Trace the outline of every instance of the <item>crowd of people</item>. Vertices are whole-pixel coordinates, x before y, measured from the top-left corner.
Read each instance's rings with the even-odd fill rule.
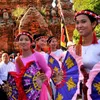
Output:
[[[55,36],[51,36],[49,37],[45,34],[40,33],[33,36],[32,36],[30,32],[24,31],[18,34],[15,40],[18,42],[20,48],[19,55],[15,57],[13,53],[9,56],[7,52],[2,52],[1,54],[0,71],[0,100],[77,100],[79,95],[83,96],[82,97],[82,100],[99,100],[98,97],[100,97],[100,96],[94,97],[96,96],[90,96],[94,93],[91,89],[92,85],[91,76],[92,72],[97,71],[99,71],[95,74],[94,79],[99,72],[100,72],[100,68],[98,67],[100,62],[100,49],[99,51],[100,45],[100,40],[96,38],[96,33],[94,30],[95,28],[98,24],[98,15],[92,11],[88,10],[83,10],[79,12],[76,12],[74,17],[75,21],[75,26],[78,31],[80,35],[79,43],[77,44],[72,43],[72,44],[68,46],[68,49],[63,51],[59,46],[58,40]],[[95,87],[95,91],[97,91],[97,93],[100,93],[100,90],[96,89],[99,87]],[[9,81],[12,77],[13,81],[13,82]],[[70,74],[71,72],[70,77],[69,76],[69,72]],[[34,41],[34,46],[33,43],[33,39]],[[15,90],[16,88],[16,93],[15,92],[14,88]],[[15,95],[18,92],[17,96]],[[98,79],[99,81],[100,83],[100,79]],[[99,83],[94,83],[97,84]]]

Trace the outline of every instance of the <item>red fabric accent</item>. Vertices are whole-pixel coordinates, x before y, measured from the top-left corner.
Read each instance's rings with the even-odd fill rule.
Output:
[[[77,43],[82,45],[82,35],[81,37],[80,35],[79,42],[80,43]]]
[[[32,53],[36,52],[33,50],[35,49],[30,49],[32,50]]]
[[[62,34],[61,38],[62,36],[61,41],[64,42],[65,42],[65,37],[64,32],[64,28],[62,28]]]
[[[42,48],[43,51],[47,53],[49,51],[49,47],[48,46],[44,46],[44,48]]]
[[[47,79],[44,83],[47,87],[49,93],[52,98],[52,90],[49,83],[48,84],[48,80]]]
[[[98,43],[95,31],[93,34],[93,37],[92,44],[97,44]],[[79,43],[77,43],[82,45],[82,36],[80,36]]]
[[[82,54],[82,48],[81,44],[77,44],[76,47],[75,51],[76,49],[76,55],[81,56]]]
[[[93,34],[93,39],[92,44],[97,44],[98,43],[95,31]]]
[[[36,51],[41,51],[41,49],[39,45],[36,45],[36,49],[35,47]]]
[[[51,48],[49,47],[48,52],[50,55],[51,51]]]
[[[26,93],[25,93],[23,88],[22,81],[21,82],[22,78],[21,74],[19,74],[19,78],[16,79],[16,85],[18,86],[19,96],[19,100],[27,100]]]
[[[81,52],[82,54],[81,49],[82,41],[82,37],[81,35],[78,43],[78,45],[76,45],[76,54],[80,56],[81,56]],[[93,34],[93,39],[91,44],[97,44],[98,43],[95,31]],[[80,44],[80,45],[79,46],[79,44]]]
[[[22,55],[22,50],[20,50],[20,55]]]
[[[84,95],[84,100],[88,100],[87,97],[87,93],[88,87],[87,89],[86,83],[89,77],[89,75],[84,68],[84,66],[82,66],[81,69],[81,71],[84,77],[84,82],[82,88]]]

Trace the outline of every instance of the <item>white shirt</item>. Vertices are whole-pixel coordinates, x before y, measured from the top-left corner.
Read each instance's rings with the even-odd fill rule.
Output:
[[[53,51],[49,54],[51,55],[56,59],[59,61],[63,56],[64,52],[62,49],[58,49],[55,51]]]
[[[56,51],[53,51],[49,54],[51,55],[57,60],[59,61],[60,58],[62,58],[62,62],[65,56],[66,52],[61,49],[57,49]],[[48,65],[48,55],[49,57],[48,53],[42,52],[40,52],[44,57]]]
[[[2,60],[2,62],[0,62],[0,82],[1,86],[4,82],[2,81],[6,81],[8,76],[8,72],[12,71],[16,71],[16,68],[14,63],[10,62],[7,63],[9,64],[5,64]]]
[[[82,58],[84,66],[87,72],[91,72],[90,71],[93,67],[94,65],[100,61],[100,43],[96,44],[92,44],[88,46],[82,46],[82,56],[83,60]]]

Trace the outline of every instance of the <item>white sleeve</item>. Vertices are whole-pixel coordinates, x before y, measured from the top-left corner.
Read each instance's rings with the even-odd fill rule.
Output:
[[[3,82],[1,77],[2,75],[2,69],[0,65],[0,85],[1,85],[5,82]]]
[[[100,43],[100,38],[98,41],[99,45]]]

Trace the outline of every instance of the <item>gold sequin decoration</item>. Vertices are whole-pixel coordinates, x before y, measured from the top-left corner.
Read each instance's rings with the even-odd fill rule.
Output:
[[[66,82],[66,83],[68,87],[69,92],[71,89],[76,87],[76,85],[73,80],[72,77],[67,81],[69,82]]]
[[[100,94],[100,82],[96,83],[93,84],[93,85],[96,89],[98,93],[99,96]]]

